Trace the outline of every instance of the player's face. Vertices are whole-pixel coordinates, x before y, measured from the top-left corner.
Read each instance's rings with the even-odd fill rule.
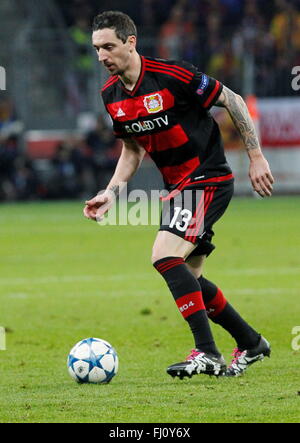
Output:
[[[131,55],[135,47],[136,38],[130,35],[125,43],[117,37],[115,31],[112,29],[106,28],[104,29],[93,32],[92,41],[97,53],[99,61],[104,65],[111,75],[122,75],[130,66]]]

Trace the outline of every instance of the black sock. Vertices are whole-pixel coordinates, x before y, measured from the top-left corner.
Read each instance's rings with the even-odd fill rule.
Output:
[[[158,261],[153,265],[166,281],[180,311],[184,318],[188,322],[194,337],[196,348],[203,352],[219,356],[221,356],[217,349],[213,338],[204,304],[202,297],[200,284],[188,268],[184,261],[181,257],[167,257]]]
[[[232,337],[236,340],[238,348],[242,350],[246,349],[250,349],[258,344],[260,336],[235,310],[226,300],[221,290],[217,288],[217,286],[203,277],[200,277],[199,282],[201,286],[203,298],[209,318],[215,323],[221,326],[232,335]]]

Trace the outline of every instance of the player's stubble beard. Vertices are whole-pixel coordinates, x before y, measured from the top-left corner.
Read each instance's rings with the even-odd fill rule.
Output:
[[[109,74],[113,76],[113,75],[117,75],[122,77],[126,71],[128,69],[126,68],[118,68],[117,65],[114,71],[109,70],[105,65],[104,65]]]
[[[124,83],[125,84],[126,84],[130,83],[130,79],[127,77],[126,72],[128,72],[128,71],[130,67],[131,59],[133,55],[134,50],[129,50],[129,52],[127,55],[127,57],[125,57],[122,64],[126,66],[122,68],[121,68],[116,65],[116,69],[113,71],[111,71],[104,65],[111,76],[112,76],[116,75],[120,77]]]
[[[113,72],[108,71],[110,70],[107,71],[110,72],[110,75],[116,75],[120,77],[122,77],[122,78],[126,84],[129,80],[127,76],[125,74],[128,69],[128,67],[124,67],[126,68],[121,69],[123,68],[115,68],[117,69]]]

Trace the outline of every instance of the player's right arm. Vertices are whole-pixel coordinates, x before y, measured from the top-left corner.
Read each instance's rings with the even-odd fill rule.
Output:
[[[224,86],[221,94],[218,100],[215,104],[222,107],[226,108],[229,113],[234,124],[240,134],[243,141],[249,157],[250,163],[249,175],[253,188],[259,195],[263,197],[272,195],[272,185],[274,181],[269,165],[261,150],[260,143],[252,120],[246,104],[241,96]]]
[[[140,166],[145,154],[145,150],[137,144],[136,140],[130,139],[124,139],[123,142],[122,152],[115,170],[114,174],[109,183],[105,191],[100,193],[92,199],[85,202],[84,212],[84,216],[95,221],[100,221],[105,213],[112,207],[115,202],[117,197],[125,185],[133,176]]]

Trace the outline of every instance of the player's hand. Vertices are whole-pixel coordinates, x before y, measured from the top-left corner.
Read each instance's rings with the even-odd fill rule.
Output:
[[[101,194],[99,194],[95,197],[85,202],[85,206],[83,212],[85,217],[98,222],[103,220],[103,217],[108,210],[112,207],[116,200],[115,194],[111,190],[107,190]]]
[[[261,197],[269,197],[272,195],[274,179],[271,172],[268,162],[262,154],[254,157],[250,161],[250,166],[249,175],[253,188],[253,190],[257,192]]]

